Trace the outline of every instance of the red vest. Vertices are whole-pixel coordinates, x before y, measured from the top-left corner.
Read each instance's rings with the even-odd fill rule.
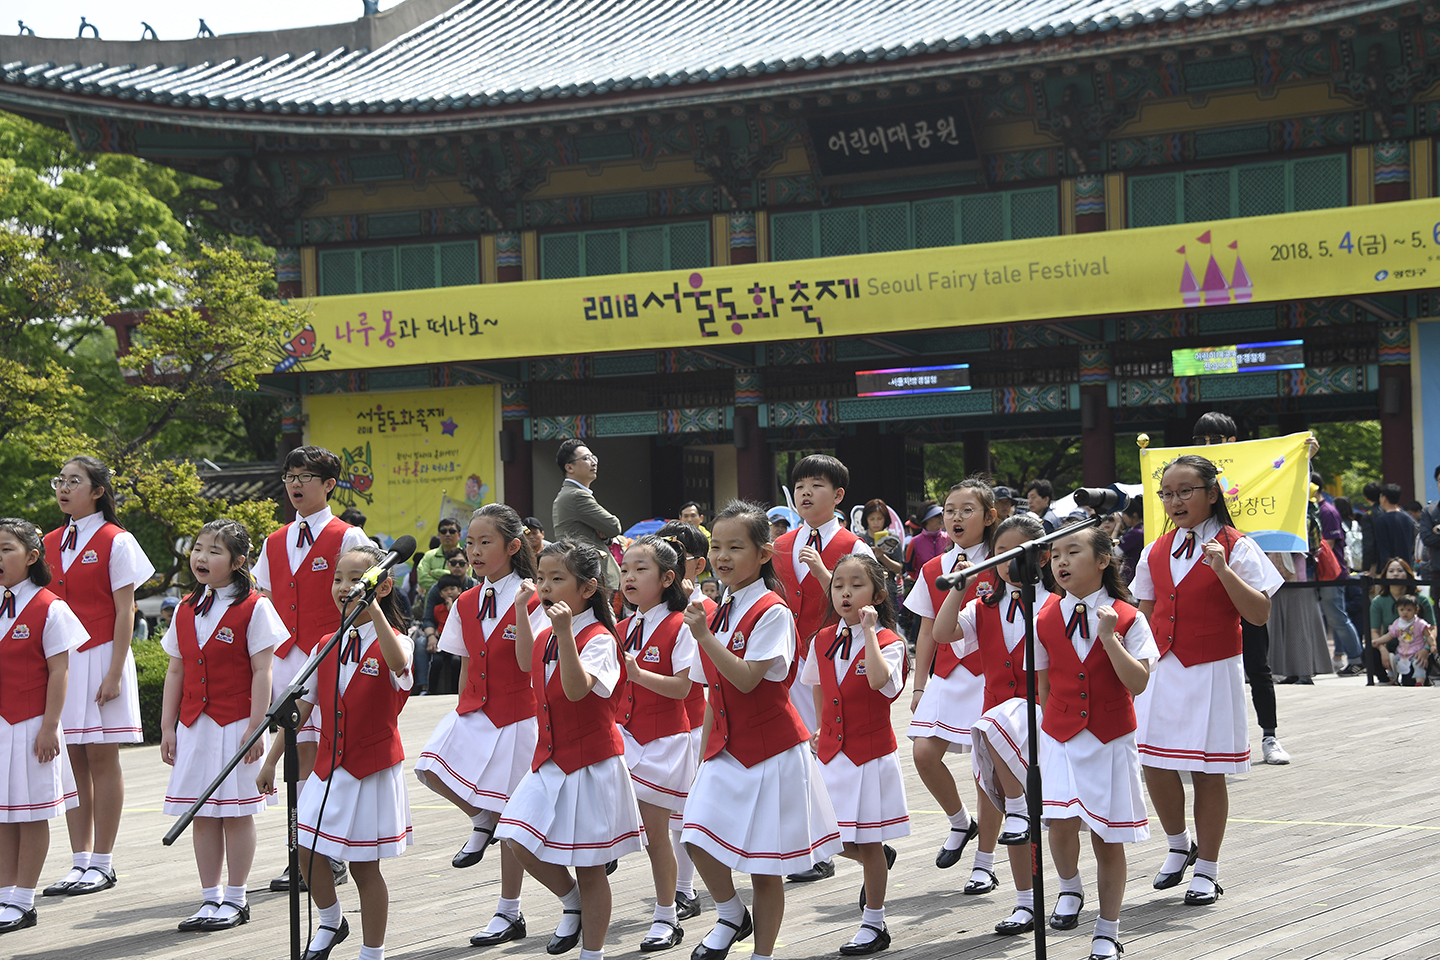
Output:
[[[1009,602],[1007,597],[994,607],[982,602],[978,606],[976,614],[976,627],[979,647],[978,652],[983,664],[985,681],[983,707],[983,712],[1012,698],[1026,697],[1028,681],[1024,663],[1024,641],[1020,642],[1013,651],[1009,649],[1003,631],[1003,615],[999,608]]]
[[[808,656],[812,638],[824,624],[830,612],[830,602],[826,591],[813,574],[808,574],[802,581],[793,561],[793,546],[798,535],[808,528],[802,527],[782,535],[774,544],[773,565],[784,589],[783,598],[796,620],[797,644],[795,663]],[[848,530],[839,528],[821,552],[821,558],[826,568],[833,571],[838,561],[851,552],[859,538]]]
[[[789,699],[789,683],[764,679],[749,693],[743,693],[721,674],[701,648],[701,658],[710,692],[712,723],[704,758],[709,759],[726,750],[744,766],[748,768],[808,740],[810,734]],[[729,649],[738,656],[744,656],[745,638],[768,609],[785,601],[772,591],[761,596],[740,619],[731,637]]]
[[[684,701],[685,708],[689,722],[689,729],[693,730],[703,728],[706,704],[705,691],[705,685],[703,677],[692,677],[692,685],[689,693]],[[701,601],[708,623],[718,605],[708,597],[702,597]]]
[[[43,648],[43,632],[50,605],[60,598],[42,587],[25,606],[7,634],[0,641],[0,662],[5,666],[0,672],[0,715],[8,724],[15,725],[44,714],[49,680],[48,664]]]
[[[983,672],[983,662],[978,651],[962,659],[956,656],[951,644],[937,644],[931,672],[936,676],[947,678],[957,665],[963,665],[973,676],[981,676]],[[946,593],[935,588],[934,582],[937,577],[949,571],[944,568],[945,554],[925,562],[922,568],[920,581],[929,592],[933,610],[938,613],[946,597]],[[995,571],[991,569],[968,581],[961,607],[980,596],[981,585],[984,584],[995,590],[998,579]],[[929,665],[917,665],[917,669],[928,669]]]
[[[533,650],[531,675],[535,699],[539,709],[539,735],[531,770],[538,770],[546,760],[553,760],[567,776],[582,768],[624,753],[623,741],[616,724],[612,697],[600,697],[592,691],[578,701],[570,701],[563,689],[560,666],[556,668],[547,683],[545,676],[544,652],[552,631],[548,627],[536,638]],[[577,651],[593,641],[603,642],[614,637],[603,623],[595,622],[580,630],[576,638]]]
[[[408,691],[395,690],[390,678],[390,670],[384,658],[377,637],[361,655],[361,667],[354,672],[337,705],[334,700],[342,641],[320,664],[314,676],[320,737],[314,772],[323,780],[330,777],[332,750],[337,764],[359,780],[403,761],[404,751],[398,727],[398,716],[408,699]],[[376,666],[375,674],[366,673],[365,668],[373,660]],[[316,640],[321,646],[328,639],[327,635]]]
[[[662,737],[688,732],[692,728],[684,700],[662,695],[631,680],[627,681],[617,689],[615,722],[626,728],[638,743],[644,745]],[[672,676],[675,672],[672,656],[676,639],[684,621],[684,611],[673,611],[661,622],[652,635],[644,637],[640,651],[634,653],[638,663],[662,676]],[[617,625],[616,632],[622,647],[635,618],[630,618]]]
[[[1155,595],[1155,605],[1150,620],[1161,656],[1171,649],[1185,667],[1242,655],[1241,616],[1218,577],[1208,564],[1198,561],[1178,586],[1172,582],[1170,567],[1171,553],[1178,530],[1173,530],[1156,539],[1148,558]],[[1243,536],[1232,527],[1223,526],[1215,538],[1224,546],[1227,562],[1235,545]]]
[[[284,658],[296,645],[307,655],[314,650],[319,641],[340,628],[341,616],[332,594],[333,570],[343,547],[344,534],[351,526],[333,517],[315,538],[315,542],[297,571],[291,573],[288,556],[288,538],[295,535],[296,524],[285,525],[267,537],[266,545],[271,600],[291,636],[275,650],[276,657]]]
[[[828,702],[821,711],[818,756],[826,764],[842,751],[857,766],[894,752],[898,749],[891,717],[891,706],[895,698],[885,696],[871,687],[865,672],[865,641],[857,626],[852,633],[852,649],[859,646],[843,681],[837,680],[833,663],[823,655],[838,634],[839,624],[826,628],[817,635],[815,648],[823,697]],[[903,641],[898,635],[881,627],[877,632],[881,648]]]
[[[480,602],[485,587],[483,583],[465,592],[455,601],[455,616],[459,617],[462,634],[469,658],[465,687],[460,694],[457,711],[461,716],[481,709],[497,728],[536,716],[536,704],[529,675],[519,668],[515,653],[516,636],[516,608],[513,604],[492,630],[489,638],[483,635],[478,617]],[[540,604],[538,596],[531,595],[526,612],[533,612]]]
[[[194,607],[188,603],[180,604],[174,616],[179,647],[184,664],[179,721],[189,728],[203,712],[222,727],[250,717],[253,674],[248,649],[247,628],[259,595],[252,591],[246,598],[228,608],[204,648],[199,646]]]
[[[1044,709],[1043,730],[1058,741],[1065,742],[1087,727],[1103,744],[1136,730],[1137,724],[1132,695],[1116,675],[1108,654],[1097,636],[1085,661],[1081,661],[1065,631],[1066,626],[1058,594],[1051,598],[1037,616],[1036,633],[1049,655],[1050,694]],[[1117,600],[1112,603],[1119,617],[1115,629],[1117,636],[1124,636],[1139,613],[1133,606]]]
[[[68,571],[62,571],[61,548],[66,527],[61,527],[45,535],[43,542],[53,578],[49,588],[56,597],[66,602],[88,632],[90,639],[77,649],[88,650],[113,641],[117,619],[109,569],[112,544],[115,537],[124,530],[119,526],[106,522],[101,525],[72,561]]]

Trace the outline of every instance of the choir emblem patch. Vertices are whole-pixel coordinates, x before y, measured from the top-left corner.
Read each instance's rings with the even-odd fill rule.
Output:
[[[981,598],[989,597],[994,591],[994,585],[987,581],[982,581],[976,584],[977,596]]]
[[[855,674],[858,676],[866,676],[867,674],[865,661],[861,659],[856,662],[855,669]]]
[[[660,663],[660,652],[657,646],[650,646],[644,654],[643,661],[649,663]]]
[[[81,555],[81,563],[86,564],[98,563],[99,559],[97,552],[93,549],[88,549]]]
[[[28,639],[30,636],[30,630],[28,624],[19,624],[14,627],[11,635],[13,639],[19,640]]]
[[[515,624],[511,624],[506,626],[506,627],[502,634],[502,640],[513,641],[518,639]]]
[[[232,644],[235,638],[232,629],[228,627],[220,627],[214,635],[215,640],[228,644]]]
[[[317,557],[312,559],[311,572],[321,572],[329,569],[327,560],[323,557]]]
[[[739,652],[745,649],[745,637],[743,633],[737,631],[734,635],[730,643],[730,650]]]
[[[377,658],[368,658],[360,665],[360,672],[365,675],[370,676],[379,676],[379,664]]]

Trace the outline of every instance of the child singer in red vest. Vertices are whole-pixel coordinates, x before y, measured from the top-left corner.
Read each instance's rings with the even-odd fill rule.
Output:
[[[640,850],[646,841],[611,697],[624,678],[613,629],[612,607],[602,583],[601,554],[581,542],[562,540],[547,545],[539,556],[539,584],[522,581],[515,603],[524,604],[536,592],[551,625],[532,639],[528,620],[520,619],[515,650],[520,669],[529,672],[538,709],[538,740],[529,771],[516,788],[499,821],[496,838],[504,840],[526,870],[561,900],[563,916],[546,948],[551,955],[567,952],[583,939],[581,960],[600,960],[613,909],[605,863]]]
[[[816,740],[822,775],[837,818],[844,855],[863,864],[862,923],[854,937],[840,948],[841,955],[867,955],[887,949],[891,941],[884,915],[887,874],[896,852],[883,841],[910,834],[908,810],[890,708],[903,689],[908,673],[908,653],[903,638],[894,632],[894,611],[883,568],[872,556],[852,555],[841,558],[832,572],[829,597],[838,622],[819,631],[801,679],[811,687],[820,725]]]
[[[472,832],[451,861],[459,869],[479,863],[492,839],[501,812],[530,766],[537,740],[536,706],[529,675],[517,661],[518,619],[526,619],[535,633],[549,623],[533,594],[526,605],[516,607],[515,598],[521,582],[537,577],[535,559],[518,513],[505,504],[487,504],[475,512],[466,530],[465,553],[480,584],[459,596],[439,638],[439,650],[460,657],[460,697],[456,709],[441,719],[414,767],[419,780],[470,817]],[[496,912],[485,929],[471,938],[472,946],[491,946],[526,937],[526,925],[519,906],[524,869],[507,846],[500,846],[501,890]]]
[[[116,884],[112,858],[124,801],[124,785],[118,745],[143,740],[135,664],[131,650],[135,590],[155,572],[136,539],[118,524],[114,483],[109,467],[89,456],[71,457],[52,481],[59,507],[68,517],[65,525],[45,535],[44,544],[53,576],[49,589],[69,606],[88,631],[88,640],[70,657],[66,700],[62,722],[79,805],[66,811],[73,866],[63,879],[44,890],[46,896],[96,893]]]
[[[916,675],[911,707],[913,716],[907,733],[913,742],[913,755],[918,774],[949,820],[951,828],[936,858],[936,866],[946,870],[961,860],[965,846],[978,834],[980,839],[970,880],[962,891],[969,895],[987,894],[998,886],[993,870],[995,842],[1000,830],[1000,816],[977,794],[977,821],[967,812],[954,779],[945,764],[946,752],[970,752],[971,728],[983,711],[984,686],[983,669],[978,653],[961,661],[948,644],[934,643],[935,620],[946,596],[935,588],[935,578],[989,558],[997,519],[993,490],[983,478],[971,477],[953,486],[944,503],[942,522],[953,545],[949,551],[924,563],[919,579],[905,599],[905,606],[922,619],[916,647]],[[994,571],[987,571],[968,583],[964,597],[965,602],[990,594],[996,582]]]
[[[398,719],[412,685],[413,646],[394,592],[395,582],[387,575],[377,585],[374,599],[361,613],[344,638],[319,665],[300,704],[301,722],[315,715],[321,732],[315,767],[298,804],[299,864],[321,922],[305,953],[312,960],[326,960],[334,946],[349,936],[349,926],[337,897],[331,862],[350,862],[360,900],[362,935],[361,960],[383,960],[389,901],[388,889],[380,870],[379,860],[400,855],[413,841]],[[332,601],[343,617],[351,610],[345,596],[385,554],[371,543],[342,553],[333,565]],[[277,738],[256,781],[266,794],[274,787],[276,763],[283,752],[283,738]]]
[[[1100,528],[1088,528],[1053,544],[1050,563],[1060,595],[1051,597],[1037,618],[1036,668],[1049,670],[1050,691],[1044,712],[1040,748],[1044,817],[1049,827],[1051,853],[1060,876],[1060,891],[1050,925],[1058,930],[1075,928],[1085,898],[1078,867],[1081,828],[1089,829],[1096,859],[1099,912],[1091,944],[1091,960],[1108,960],[1119,954],[1118,921],[1126,875],[1124,844],[1149,839],[1149,827],[1140,780],[1133,698],[1146,688],[1150,662],[1159,657],[1147,622],[1130,603],[1110,537]]]
[[[682,812],[696,770],[685,703],[692,685],[690,675],[697,648],[683,614],[691,599],[690,581],[684,579],[685,557],[681,543],[647,535],[638,539],[624,552],[620,583],[625,602],[636,610],[635,615],[617,625],[627,680],[616,692],[616,722],[621,728],[626,758],[647,835],[647,846],[658,899],[651,925],[640,950],[650,952],[671,948],[683,940],[674,899],[678,867],[668,836],[671,814]]]
[[[0,681],[0,764],[8,775],[0,794],[0,935],[36,926],[35,891],[49,845],[49,819],[77,806],[75,790],[63,744],[61,724],[70,654],[91,638],[68,605],[49,590],[51,571],[39,532],[31,523],[18,519],[0,519]]]
[[[1182,455],[1164,469],[1160,494],[1171,529],[1143,549],[1132,588],[1156,637],[1160,657],[1148,693],[1137,702],[1139,751],[1144,763],[1146,786],[1168,840],[1169,854],[1152,884],[1159,890],[1179,885],[1187,865],[1195,869],[1183,901],[1190,905],[1211,904],[1220,896],[1217,861],[1228,817],[1226,774],[1247,772],[1250,762],[1242,657],[1241,618],[1259,626],[1268,621],[1271,598],[1284,579],[1261,549],[1233,527],[1215,464],[1200,456]],[[1180,770],[1189,771],[1194,787],[1195,843],[1185,828],[1185,795]]]
[[[341,623],[331,592],[335,564],[341,553],[373,543],[360,528],[351,526],[333,516],[328,501],[339,481],[342,463],[333,452],[318,446],[301,446],[286,455],[281,478],[297,519],[273,532],[265,541],[252,571],[256,587],[269,597],[291,635],[276,648],[272,676],[272,701],[289,686],[321,638],[332,634]],[[302,788],[314,766],[319,735],[317,725],[309,724],[299,732],[300,773]],[[272,892],[288,890],[288,872],[270,882]],[[343,879],[343,864],[336,865],[337,877]]]
[[[988,807],[1005,815],[998,843],[1007,846],[1017,897],[1011,916],[995,925],[996,933],[1014,936],[1034,929],[1035,910],[1029,843],[1029,820],[1024,790],[1029,758],[1029,737],[1024,640],[1026,621],[1018,585],[1011,580],[1009,563],[997,568],[1004,586],[988,596],[965,601],[960,591],[952,590],[945,599],[935,623],[934,635],[938,643],[952,643],[956,657],[980,656],[984,672],[984,712],[972,727],[972,770]],[[997,528],[995,549],[998,555],[1044,535],[1044,525],[1035,515],[1025,514],[1004,519]],[[1036,586],[1035,611],[1041,610],[1054,591],[1047,550],[1042,553],[1042,583]],[[1037,718],[1044,716],[1042,708],[1048,696],[1048,671],[1036,670]]]
[[[161,644],[171,658],[163,693],[161,759],[173,767],[163,806],[167,817],[185,813],[247,738],[264,724],[270,697],[273,648],[288,638],[288,631],[269,601],[254,591],[247,565],[251,542],[246,528],[234,520],[209,521],[196,536],[188,562],[197,587],[177,609]],[[249,921],[247,882],[256,847],[255,815],[275,799],[257,791],[256,779],[266,744],[262,737],[204,805],[190,827],[202,888],[202,908],[178,925],[181,931],[212,931],[232,928]],[[221,890],[221,870],[228,862],[228,884]]]
[[[691,602],[685,618],[700,648],[700,660],[709,691],[705,756],[687,800],[682,838],[716,903],[718,922],[692,954],[692,960],[723,960],[733,943],[754,933],[755,960],[770,960],[784,915],[784,875],[829,858],[843,848],[833,810],[808,744],[809,733],[792,704],[787,687],[795,654],[795,620],[775,590],[780,585],[772,567],[768,520],[762,505],[736,500],[718,514],[712,528],[710,562],[727,595],[707,622],[702,604]],[[753,919],[735,891],[732,870],[750,873],[755,902]]]

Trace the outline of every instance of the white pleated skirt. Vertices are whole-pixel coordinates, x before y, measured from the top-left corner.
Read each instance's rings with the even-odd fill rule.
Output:
[[[1142,695],[1135,700],[1138,726],[1136,736],[1143,765],[1164,769],[1223,774],[1244,772],[1250,769],[1250,753],[1242,656],[1186,667],[1171,651],[1159,660]]]
[[[302,852],[311,849],[333,860],[352,861],[372,861],[397,856],[413,843],[410,810],[402,762],[358,780],[342,767],[332,771],[327,799],[327,782],[313,773],[305,782],[298,806],[299,841]]]
[[[910,835],[908,809],[898,752],[893,752],[857,766],[843,751],[819,766],[836,817],[841,841],[856,844],[875,843]]]
[[[544,862],[579,867],[598,866],[643,849],[646,841],[632,782],[624,757],[617,755],[567,774],[551,759],[524,776],[501,815],[494,838],[514,840]]]
[[[801,683],[799,679],[800,673],[804,666],[802,658],[796,673],[796,678],[789,688],[789,697],[807,730],[812,736],[819,728],[819,724],[814,701],[813,686]]]
[[[699,726],[691,729],[690,734],[692,762],[694,770],[698,772],[704,745],[703,738],[703,723]],[[672,808],[670,818],[670,828],[675,831],[683,830],[684,813],[683,808],[678,810]]]
[[[275,657],[272,669],[272,708],[278,700],[281,693],[288,687],[304,666],[309,657],[298,646],[294,646],[283,658]],[[319,742],[318,715],[312,710],[311,717],[297,730],[297,742]],[[315,678],[313,673],[307,685],[313,690]]]
[[[626,728],[621,727],[621,732],[625,747],[625,762],[630,772],[636,799],[675,812],[683,811],[688,793],[695,776],[695,766],[691,732],[686,732],[658,738],[645,745],[639,744]]]
[[[1016,777],[1023,789],[1027,781],[1029,757],[1029,734],[1027,700],[1020,698],[1011,698],[986,711],[972,728],[972,771],[981,788],[1000,812],[1005,812],[1005,793],[995,774],[996,766],[1002,764]],[[1037,704],[1036,713],[1037,732],[1043,719],[1043,712]]]
[[[185,813],[207,787],[244,742],[248,720],[241,720],[222,726],[202,712],[193,725],[176,724],[176,756],[163,805],[165,816],[179,816]],[[220,787],[206,802],[197,815],[204,817],[240,817],[253,815],[278,802],[277,793],[261,794],[256,785],[256,779],[263,762],[264,753],[255,763],[242,763],[230,772]],[[261,740],[262,748],[268,748],[269,737],[266,733]]]
[[[127,650],[120,682],[119,697],[97,706],[95,700],[102,682],[110,668],[114,649],[112,640],[87,650],[74,650],[69,653],[66,697],[60,718],[66,745],[77,745],[89,743],[137,743],[143,741],[138,694],[138,684],[133,653]]]
[[[725,750],[701,764],[686,804],[682,842],[700,847],[733,870],[752,875],[786,875],[804,870],[839,853],[842,847],[836,816],[808,743],[799,744],[748,769]]]
[[[1141,783],[1138,753],[1133,732],[1104,744],[1086,728],[1066,742],[1057,741],[1043,730],[1039,730],[1044,822],[1079,817],[1083,825],[1102,840],[1111,843],[1139,842],[1149,838],[1148,816]]]
[[[462,715],[452,711],[442,718],[427,742],[415,765],[417,776],[422,772],[437,778],[467,804],[497,813],[503,811],[515,789],[529,770],[538,738],[537,720],[531,717],[497,728],[482,709]]]
[[[23,823],[50,819],[78,806],[78,797],[63,738],[58,756],[50,762],[42,763],[35,757],[34,744],[43,723],[43,716],[37,716],[12,725],[0,718],[0,771],[5,772],[5,782],[0,791],[0,823]]]
[[[971,674],[963,665],[957,665],[948,677],[930,676],[907,731],[907,736],[913,740],[925,737],[939,738],[949,742],[948,752],[964,753],[971,749],[971,727],[982,713],[984,698],[984,677]]]

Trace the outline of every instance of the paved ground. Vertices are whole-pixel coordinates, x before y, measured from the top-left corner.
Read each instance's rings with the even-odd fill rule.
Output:
[[[1163,834],[1152,817],[1152,841],[1130,847],[1130,876],[1120,929],[1128,958],[1247,958],[1440,958],[1440,918],[1433,899],[1440,868],[1435,769],[1435,690],[1364,687],[1363,680],[1331,678],[1309,687],[1278,686],[1282,740],[1295,758],[1289,767],[1259,767],[1231,781],[1231,813],[1221,877],[1227,893],[1215,908],[1182,906],[1183,888],[1159,893],[1149,886],[1165,849]],[[284,957],[288,951],[284,895],[262,893],[252,896],[254,920],[226,934],[181,934],[174,927],[198,905],[198,884],[187,840],[167,849],[159,841],[172,821],[159,811],[168,770],[149,746],[123,751],[129,801],[115,860],[121,883],[111,892],[67,901],[42,900],[39,926],[0,940],[0,956],[29,960],[132,958],[226,960]],[[906,761],[914,834],[899,841],[887,912],[896,952],[921,960],[1033,956],[1033,937],[998,938],[990,927],[1009,913],[1013,888],[1003,852],[997,865],[1003,888],[985,898],[960,895],[968,864],[941,873],[932,862],[947,825]],[[390,957],[430,960],[478,956],[467,937],[487,922],[498,893],[498,859],[458,872],[448,862],[469,828],[463,817],[411,779],[416,846],[383,866],[393,899],[386,950]],[[835,879],[787,890],[787,916],[776,955],[787,959],[834,956],[857,922],[858,866],[842,859]],[[634,956],[649,920],[651,885],[646,859],[628,858],[613,878],[616,916],[607,942],[610,956]],[[523,899],[531,937],[489,952],[504,957],[538,957],[559,913],[555,900],[531,882]],[[414,699],[401,718],[409,757],[413,757],[454,698]],[[278,873],[283,861],[283,814],[261,816],[255,886]],[[1047,937],[1050,956],[1086,957],[1094,906],[1086,907],[1079,930]],[[56,820],[44,884],[69,867],[63,824]],[[705,915],[688,923],[686,943],[670,955],[684,958],[714,919],[707,897]],[[349,960],[359,953],[358,916],[351,939],[335,951],[335,960]],[[1081,860],[1093,903],[1093,862],[1087,850]],[[355,887],[340,888],[347,912],[357,910]],[[751,945],[742,942],[731,954],[743,960]],[[1046,879],[1052,900],[1057,886],[1052,869]]]

